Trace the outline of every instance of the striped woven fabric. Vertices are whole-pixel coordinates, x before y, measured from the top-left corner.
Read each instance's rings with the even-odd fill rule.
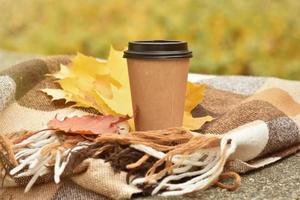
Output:
[[[211,116],[215,119],[201,127],[198,133],[221,135],[223,140],[230,141],[232,152],[226,158],[226,163],[223,169],[243,173],[262,167],[275,162],[300,150],[300,82],[269,78],[232,76],[217,76],[212,78],[199,81],[208,85],[204,99],[193,111],[193,117]],[[46,124],[58,114],[67,116],[71,114],[91,112],[87,110],[79,110],[69,107],[62,102],[51,103],[51,99],[39,90],[46,88],[58,88],[51,78],[44,75],[58,71],[60,63],[67,64],[71,61],[68,56],[59,56],[32,60],[13,66],[0,72],[0,128],[2,136],[8,136],[23,130],[42,130]],[[13,178],[5,175],[10,166],[6,159],[7,153],[0,154],[0,176],[4,186],[0,191],[1,196],[5,199],[43,199],[47,200],[70,199],[104,199],[108,198],[117,199],[126,199],[131,198],[133,194],[142,193],[141,189],[134,185],[126,183],[126,172],[115,173],[110,165],[102,160],[84,157],[88,167],[84,170],[77,172],[70,171],[68,178],[58,184],[53,183],[51,177],[44,177],[37,180],[39,185],[32,188],[29,192],[24,194],[23,186],[28,183],[28,179]],[[5,148],[5,137],[0,137],[0,149]]]

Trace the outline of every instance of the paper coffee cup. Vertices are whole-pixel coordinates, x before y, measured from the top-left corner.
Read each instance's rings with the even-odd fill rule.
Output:
[[[192,52],[188,50],[187,43],[182,41],[156,40],[152,41],[141,41],[129,42],[129,46],[128,50],[124,52],[124,57],[127,58],[129,76],[135,125],[136,130],[142,131],[145,130],[154,130],[172,127],[178,127],[182,126],[187,77],[189,66],[189,60],[192,56]]]

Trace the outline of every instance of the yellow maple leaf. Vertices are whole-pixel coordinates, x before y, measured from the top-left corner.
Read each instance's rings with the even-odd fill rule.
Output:
[[[76,76],[77,77],[69,77],[58,81],[63,90],[72,95],[70,98],[73,101],[77,103],[73,106],[84,107],[92,107],[96,109],[100,112],[104,114],[115,114],[105,103],[102,98],[98,97],[100,92],[95,89],[94,82],[96,80],[89,78],[84,78],[80,77],[80,78]]]
[[[92,107],[104,114],[125,115],[132,115],[131,106],[131,99],[128,75],[126,62],[122,57],[122,52],[115,51],[112,47],[110,53],[108,60],[106,61],[98,59],[78,53],[77,55],[68,66],[62,65],[60,67],[60,71],[52,75],[60,85],[63,90],[67,94],[68,100],[76,102],[75,106],[88,107]],[[43,90],[48,94],[53,97],[53,100],[59,99],[65,96],[59,91]]]
[[[108,106],[110,109],[121,115],[127,115],[132,116],[132,109],[131,98],[129,81],[127,65],[126,61],[123,57],[123,52],[121,51],[117,51],[112,48],[111,48],[109,56],[107,63],[107,66],[110,70],[110,74],[113,80],[118,80],[120,84],[119,88],[115,86],[117,85],[112,86],[112,90],[113,96],[112,98],[105,98],[100,92],[100,95],[104,101]]]
[[[66,66],[62,64],[60,66],[60,71],[56,73],[52,74],[53,77],[57,79],[63,79],[71,76],[71,72],[69,68],[69,67]]]
[[[72,101],[71,100],[71,96],[73,96],[69,93],[61,89],[42,89],[41,91],[48,94],[48,95],[52,97],[52,101],[60,100],[62,99],[66,100],[66,102]]]
[[[94,58],[94,57],[84,55],[80,53],[78,53],[76,57],[75,56],[69,66],[71,73],[81,77],[84,77],[89,76],[94,78],[98,75],[110,74],[110,70],[106,64],[106,61]]]
[[[117,81],[110,76],[112,75],[97,75],[95,80],[94,83],[96,90],[100,92],[105,98],[111,99],[113,98],[112,85],[118,88],[122,87],[121,86],[121,84]]]
[[[186,91],[185,106],[184,110],[188,112],[190,112],[200,103],[204,96],[204,92],[206,88],[206,85],[204,84],[199,84],[195,83],[187,82]]]
[[[210,116],[201,117],[197,118],[192,117],[191,113],[187,112],[184,112],[183,123],[183,127],[184,127],[190,130],[196,130],[200,129],[203,124],[212,120],[214,119]]]
[[[214,118],[209,116],[198,118],[196,118],[192,117],[191,111],[201,102],[204,97],[204,93],[206,88],[206,84],[199,84],[195,83],[187,82],[185,103],[183,121],[183,126],[191,130],[196,130],[200,128],[205,122],[210,121]]]

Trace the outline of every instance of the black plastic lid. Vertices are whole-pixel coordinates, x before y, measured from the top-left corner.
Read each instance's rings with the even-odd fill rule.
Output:
[[[192,52],[188,50],[188,47],[187,42],[182,41],[170,40],[147,40],[145,41],[137,41],[129,42],[128,50],[124,52],[124,58],[145,59],[161,59],[182,58],[191,58],[192,56]]]

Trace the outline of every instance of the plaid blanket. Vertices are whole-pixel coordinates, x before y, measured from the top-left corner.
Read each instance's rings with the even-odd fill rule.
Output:
[[[300,134],[299,130],[300,122],[300,82],[270,78],[227,76],[222,76],[200,81],[208,85],[204,99],[193,111],[193,117],[200,117],[209,115],[215,118],[212,122],[207,123],[197,132],[206,133],[221,134],[231,139],[237,145],[234,153],[228,158],[224,170],[228,170],[243,173],[268,165],[296,152],[300,149]],[[44,75],[58,71],[60,63],[67,64],[71,61],[69,56],[58,56],[32,60],[11,67],[0,73],[0,126],[1,134],[10,134],[24,130],[40,130],[52,119],[58,114],[66,115],[79,112],[90,112],[89,110],[79,111],[66,105],[62,102],[51,103],[51,99],[39,89],[58,87],[51,78]],[[23,186],[24,182],[2,177],[5,187],[0,190],[1,197],[5,199],[65,199],[71,195],[73,199],[106,199],[106,197],[116,199],[126,199],[142,191],[137,186],[126,184],[126,172],[115,173],[109,164],[99,159],[87,159],[86,161],[89,165],[88,169],[83,173],[70,178],[57,185],[51,182],[35,187],[28,193],[24,194],[24,188],[14,186]],[[1,160],[0,167],[5,167],[5,161]]]

